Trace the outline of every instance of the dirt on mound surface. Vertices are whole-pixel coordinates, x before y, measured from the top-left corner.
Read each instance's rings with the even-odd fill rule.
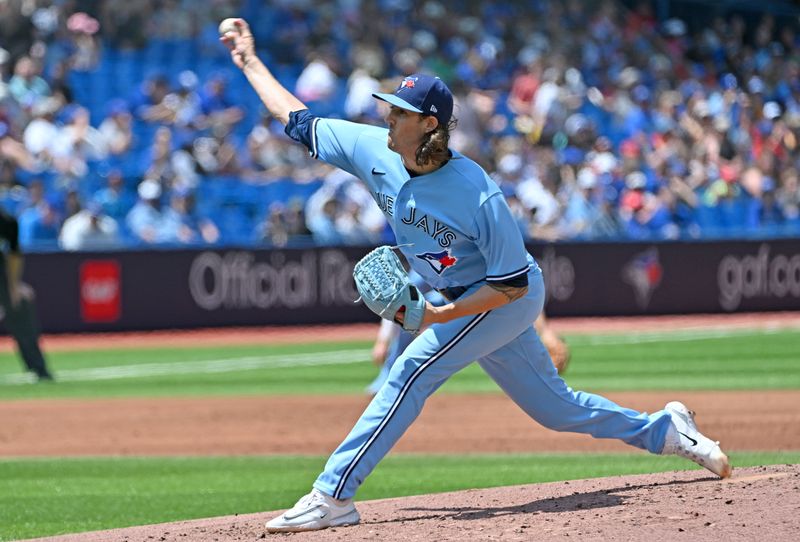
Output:
[[[800,464],[736,469],[731,479],[721,480],[702,470],[594,479],[486,489],[360,502],[361,524],[315,532],[271,535],[265,534],[263,523],[278,513],[270,512],[162,524],[38,539],[49,542],[185,542],[216,542],[268,540],[299,542],[402,540],[409,542],[484,540],[518,541],[579,539],[584,540],[689,540],[696,542],[727,540],[759,540],[782,541],[796,540],[800,522]]]

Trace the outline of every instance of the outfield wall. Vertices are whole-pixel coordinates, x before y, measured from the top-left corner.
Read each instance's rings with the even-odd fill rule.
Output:
[[[285,250],[247,250],[243,249],[83,253],[29,254],[24,278],[36,288],[40,320],[45,332],[111,331],[230,326],[372,322],[377,318],[362,304],[353,304],[357,296],[351,276],[352,266],[370,248],[350,247]],[[800,239],[722,242],[589,244],[585,243],[536,244],[529,247],[543,268],[548,289],[547,313],[556,316],[643,315],[788,310],[800,310]]]

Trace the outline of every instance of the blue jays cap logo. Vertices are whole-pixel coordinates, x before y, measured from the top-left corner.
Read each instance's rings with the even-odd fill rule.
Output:
[[[406,88],[413,89],[415,86],[418,78],[409,76],[409,77],[404,78],[399,87],[398,88],[398,92],[403,89]]]
[[[420,254],[416,254],[415,256],[428,263],[435,272],[440,275],[448,268],[453,266],[457,263],[458,258],[451,256],[450,249],[437,252],[428,252]]]
[[[450,121],[453,111],[453,95],[442,80],[434,76],[420,73],[404,77],[393,94],[383,93],[373,93],[372,96],[396,107],[417,113],[435,116],[441,125],[445,125]]]

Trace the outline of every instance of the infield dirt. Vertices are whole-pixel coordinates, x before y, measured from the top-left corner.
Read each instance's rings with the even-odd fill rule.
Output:
[[[337,396],[314,396],[306,397],[237,397],[5,401],[0,403],[0,456],[163,455],[293,454],[328,454],[339,444],[367,405],[367,397]],[[586,435],[553,432],[533,422],[509,398],[499,394],[463,395],[439,394],[429,399],[422,413],[393,450],[400,452],[442,453],[567,452],[628,452],[634,449],[618,441],[594,439]],[[734,450],[800,450],[800,410],[800,390],[770,391],[700,392],[618,392],[605,395],[623,406],[651,412],[662,408],[670,400],[679,399],[698,412],[697,421],[702,431]]]

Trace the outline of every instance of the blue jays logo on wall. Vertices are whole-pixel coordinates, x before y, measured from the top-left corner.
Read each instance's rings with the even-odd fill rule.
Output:
[[[414,88],[416,83],[418,79],[417,77],[406,77],[406,78],[402,80],[398,89],[399,90],[406,88]]]
[[[660,284],[663,274],[663,268],[659,261],[658,252],[656,248],[651,248],[643,252],[635,255],[632,260],[627,263],[623,269],[622,275],[625,282],[629,284],[633,287],[636,301],[640,308],[646,309],[656,288]]]
[[[437,274],[442,274],[446,269],[455,265],[458,260],[458,258],[451,256],[449,249],[437,252],[428,252],[414,255],[417,257],[428,263]]]

